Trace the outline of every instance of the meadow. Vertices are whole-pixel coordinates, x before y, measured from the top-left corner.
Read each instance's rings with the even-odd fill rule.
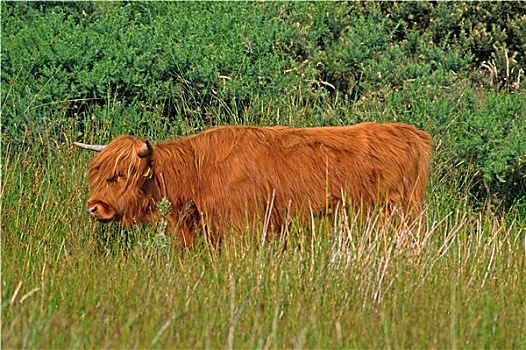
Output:
[[[3,4],[3,34],[1,182],[1,348],[522,348],[526,348],[526,96],[521,76],[522,56],[497,50],[479,62],[452,42],[432,37],[441,30],[455,27],[443,23],[434,33],[405,26],[408,10],[398,3],[386,10],[379,4],[273,3],[254,6],[229,3],[192,5],[181,9],[178,5],[97,3],[38,5]],[[367,120],[404,121],[432,133],[434,151],[421,223],[400,224],[395,218],[363,220],[344,208],[333,217],[317,220],[307,227],[295,226],[287,238],[264,239],[263,230],[242,236],[229,236],[220,247],[210,246],[201,237],[193,249],[183,251],[162,234],[161,224],[126,228],[116,224],[103,225],[89,219],[84,207],[89,194],[85,170],[93,154],[72,146],[74,141],[104,143],[120,133],[139,134],[157,142],[169,137],[184,137],[214,125],[237,124],[313,126],[352,124]],[[99,39],[122,54],[108,64],[109,53],[83,53],[84,47],[96,48]],[[465,3],[443,4],[420,10],[452,20],[447,6],[464,8]],[[188,35],[191,47],[158,30],[169,25],[179,35]],[[161,50],[151,42],[171,39],[177,49]],[[176,13],[193,29],[187,33],[177,26]],[[109,28],[120,33],[114,43],[106,34]],[[56,33],[50,50],[46,34]],[[143,41],[145,56],[134,51]],[[172,64],[180,71],[161,71]],[[224,10],[236,5],[237,15]],[[269,20],[260,32],[256,24]],[[468,45],[474,37],[465,37],[462,44]],[[146,27],[153,36],[141,35]],[[485,68],[492,62],[498,70]],[[104,64],[115,70],[107,73]]]
[[[343,213],[330,222],[322,220],[309,227],[295,227],[285,249],[281,239],[263,241],[260,233],[229,239],[218,251],[200,240],[194,249],[187,251],[174,247],[155,225],[125,229],[116,224],[107,226],[90,221],[84,211],[88,190],[84,174],[91,154],[74,148],[70,141],[14,152],[5,149],[2,165],[2,346],[6,348],[328,348],[457,348],[521,348],[526,346],[526,223],[523,212],[516,209],[494,214],[490,208],[473,209],[467,198],[451,192],[448,185],[431,175],[422,225],[381,224],[376,218],[365,223]]]

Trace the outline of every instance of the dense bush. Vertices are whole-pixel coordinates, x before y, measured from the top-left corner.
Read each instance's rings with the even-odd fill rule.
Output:
[[[526,61],[526,3],[411,2],[333,3],[328,2],[266,3],[198,2],[194,3],[134,2],[2,2],[2,114],[3,142],[12,145],[11,149],[36,142],[60,141],[68,137],[104,142],[118,133],[134,133],[160,138],[218,124],[269,124],[318,125],[354,123],[364,120],[396,120],[408,122],[433,132],[437,146],[436,167],[438,177],[460,172],[472,180],[470,189],[479,200],[489,197],[518,199],[525,196],[524,184],[526,175],[524,130],[526,123],[523,78]]]

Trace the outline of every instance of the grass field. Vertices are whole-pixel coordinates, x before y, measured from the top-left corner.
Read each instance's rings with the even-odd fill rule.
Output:
[[[2,348],[522,348],[526,347],[526,222],[522,212],[513,208],[495,215],[490,208],[473,210],[466,195],[452,193],[450,184],[431,175],[423,224],[405,227],[390,223],[380,225],[377,220],[361,223],[343,214],[331,222],[322,221],[311,227],[294,229],[285,250],[280,239],[263,242],[260,236],[233,237],[218,251],[200,241],[192,251],[181,251],[160,235],[156,226],[137,227],[125,230],[116,225],[105,226],[89,221],[83,210],[88,193],[85,170],[91,154],[75,149],[67,137],[64,143],[47,144],[13,152],[4,144],[2,152]]]

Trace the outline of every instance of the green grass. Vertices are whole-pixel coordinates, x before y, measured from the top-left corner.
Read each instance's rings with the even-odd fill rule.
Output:
[[[421,226],[400,227],[392,223],[359,223],[352,219],[316,223],[314,228],[294,228],[284,251],[280,239],[261,243],[261,237],[236,237],[226,242],[219,251],[200,241],[192,251],[182,251],[156,236],[158,231],[154,225],[124,230],[117,225],[104,226],[90,221],[83,210],[88,193],[85,170],[91,154],[75,149],[67,138],[63,144],[34,146],[31,150],[12,150],[4,144],[2,160],[2,274],[1,278],[2,328],[1,346],[7,348],[398,348],[526,348],[526,224],[523,213],[515,209],[496,215],[490,210],[474,210],[465,195],[452,193],[450,185],[432,178],[429,188],[424,221]]]

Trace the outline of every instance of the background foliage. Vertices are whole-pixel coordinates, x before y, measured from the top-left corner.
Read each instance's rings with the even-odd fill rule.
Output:
[[[3,141],[16,147],[41,142],[63,142],[69,137],[86,141],[106,142],[118,133],[139,134],[157,139],[176,134],[187,134],[217,124],[248,124],[337,125],[369,120],[397,120],[413,124],[432,132],[439,147],[436,157],[437,169],[442,169],[441,176],[452,173],[472,179],[470,190],[479,202],[489,198],[512,200],[523,197],[526,162],[524,153],[526,116],[523,79],[526,60],[526,3],[416,2],[333,3],[317,2],[289,3],[260,3],[36,2],[2,2],[2,111]],[[64,131],[74,124],[75,135],[67,135]]]

